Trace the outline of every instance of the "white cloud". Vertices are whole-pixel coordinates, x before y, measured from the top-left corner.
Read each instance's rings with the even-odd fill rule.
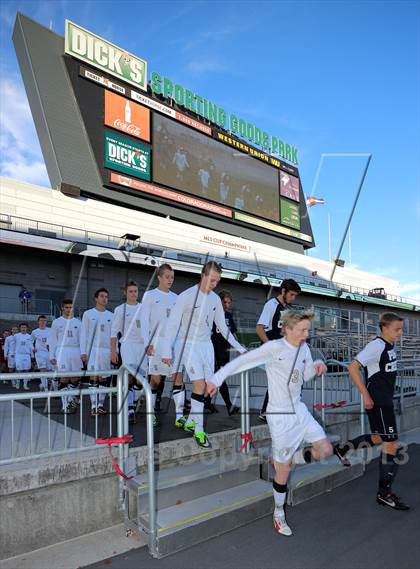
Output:
[[[0,174],[32,183],[49,186],[48,174],[45,167],[27,98],[22,85],[16,81],[9,78],[0,80],[0,147],[1,151],[0,162]]]

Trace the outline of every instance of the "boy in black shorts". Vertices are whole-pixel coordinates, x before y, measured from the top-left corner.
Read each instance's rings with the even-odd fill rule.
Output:
[[[383,444],[381,460],[379,462],[379,485],[376,499],[379,504],[387,506],[397,510],[406,510],[410,509],[399,497],[392,493],[392,485],[397,473],[399,463],[398,436],[393,404],[394,391],[397,372],[397,361],[393,343],[400,339],[403,331],[403,319],[394,313],[385,313],[381,316],[379,325],[382,335],[369,342],[351,363],[348,368],[351,379],[361,393],[371,429],[371,435],[362,435],[350,441],[345,445],[335,447],[334,452],[345,465],[346,461],[345,455],[350,449],[354,449]],[[362,378],[360,372],[363,367],[365,369],[366,385]]]

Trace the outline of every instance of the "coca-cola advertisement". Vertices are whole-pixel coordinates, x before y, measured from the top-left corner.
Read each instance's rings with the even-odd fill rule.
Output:
[[[131,100],[120,96],[105,89],[105,124],[115,129],[148,142],[150,142],[150,110]]]

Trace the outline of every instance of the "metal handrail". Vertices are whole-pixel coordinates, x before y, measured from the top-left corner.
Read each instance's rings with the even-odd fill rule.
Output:
[[[118,369],[95,371],[82,371],[78,375],[82,377],[117,375],[117,388],[94,388],[95,393],[117,393],[117,433],[119,438],[128,433],[128,374],[134,375],[137,381],[142,385],[146,399],[147,454],[148,462],[148,491],[149,513],[149,551],[153,557],[157,557],[156,493],[154,459],[153,405],[151,388],[147,380],[134,370],[123,365]],[[12,373],[0,374],[0,380],[15,380],[44,378],[51,379],[76,377],[77,372],[54,372]],[[124,480],[120,477],[119,485],[120,506],[123,510],[126,518],[128,517],[128,498]],[[127,467],[129,449],[127,445],[119,442],[119,461],[125,472]],[[61,391],[48,391],[30,394],[30,399],[49,399],[63,396]],[[18,401],[28,399],[29,393],[0,394],[0,401]],[[50,454],[63,454],[62,450],[58,453],[47,453]],[[71,452],[71,449],[65,449],[65,452]],[[79,447],[76,451],[81,451]]]

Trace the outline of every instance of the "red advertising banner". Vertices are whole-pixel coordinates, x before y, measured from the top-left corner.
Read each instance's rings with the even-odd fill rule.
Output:
[[[137,190],[186,205],[197,208],[229,218],[233,218],[233,213],[230,209],[203,201],[194,197],[161,187],[157,186],[134,179],[133,178],[111,172],[110,182]]]

